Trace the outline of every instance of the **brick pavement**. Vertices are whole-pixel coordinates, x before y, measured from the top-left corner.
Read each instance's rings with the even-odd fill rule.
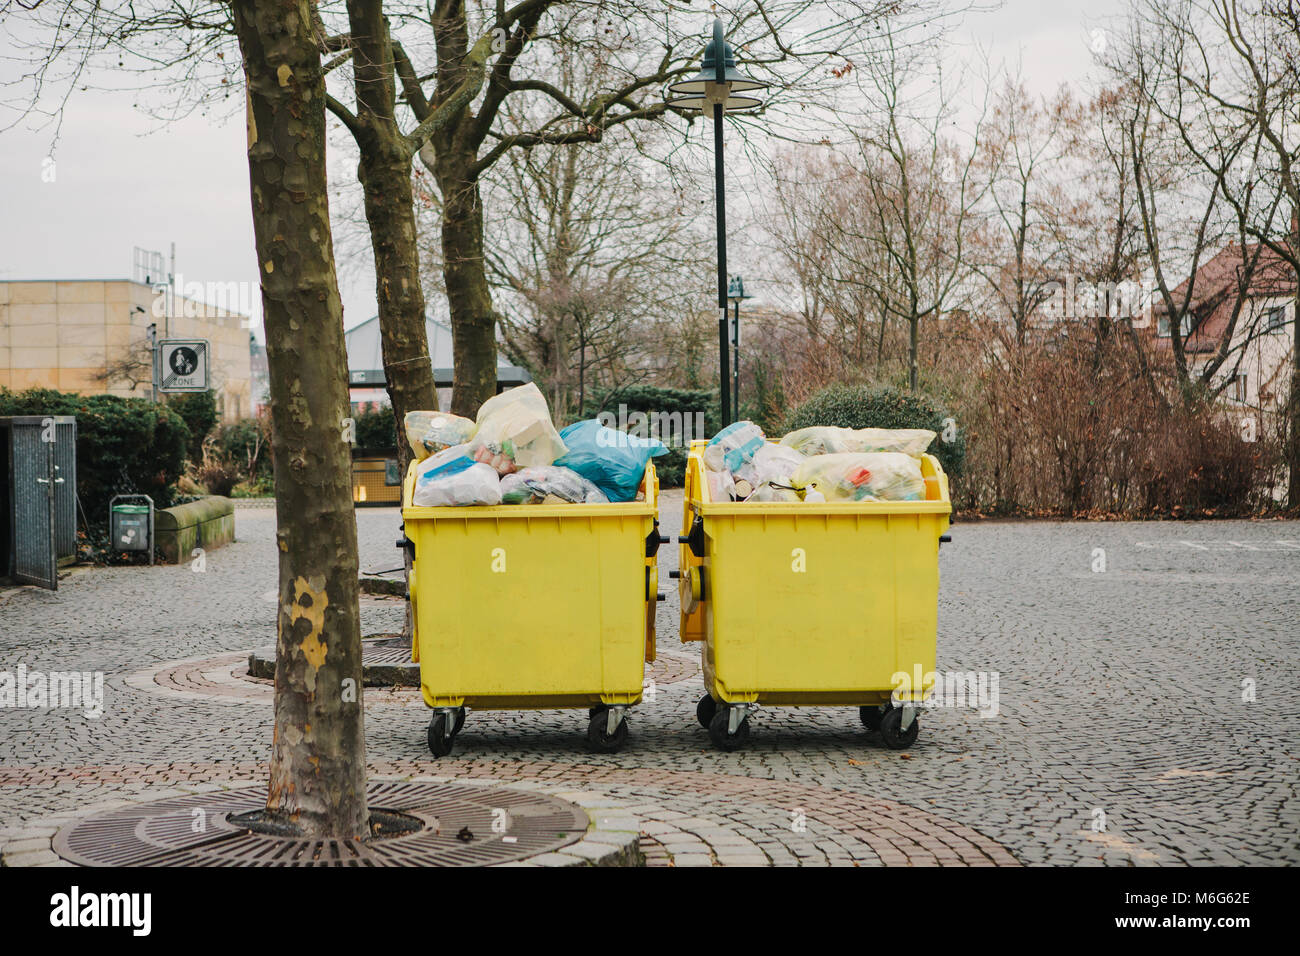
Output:
[[[748,748],[728,755],[712,749],[692,713],[702,688],[692,648],[677,643],[673,547],[661,552],[660,660],[653,671],[657,693],[632,713],[630,745],[618,755],[595,757],[582,747],[584,716],[572,711],[472,713],[451,758],[433,762],[423,744],[426,713],[413,693],[367,691],[366,737],[371,772],[402,777],[433,774],[557,787],[616,800],[639,823],[649,865],[940,863],[1121,865],[1300,863],[1297,781],[1300,535],[1294,522],[959,524],[941,555],[939,667],[1000,673],[999,716],[945,708],[923,714],[920,740],[910,751],[892,752],[864,732],[849,708],[764,708],[755,715]],[[0,710],[0,828],[17,833],[85,805],[177,785],[263,780],[270,739],[265,688],[238,674],[241,655],[274,639],[274,512],[240,508],[237,543],[208,555],[204,574],[173,567],[98,569],[69,576],[56,594],[23,588],[0,596],[0,668],[104,670],[107,712],[98,720],[62,710]],[[392,508],[358,512],[363,567],[389,567],[398,517]],[[362,609],[364,633],[400,630],[401,604],[371,600]],[[681,498],[665,495],[664,531],[676,532]],[[1092,571],[1103,548],[1106,571]]]

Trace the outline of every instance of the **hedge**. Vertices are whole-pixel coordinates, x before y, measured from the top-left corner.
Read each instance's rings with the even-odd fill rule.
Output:
[[[83,512],[92,524],[102,526],[106,521],[110,499],[116,494],[139,493],[150,495],[159,509],[173,504],[175,482],[182,472],[191,435],[183,419],[168,405],[109,395],[83,395],[39,388],[16,392],[0,386],[0,415],[71,415],[77,418],[77,490]]]

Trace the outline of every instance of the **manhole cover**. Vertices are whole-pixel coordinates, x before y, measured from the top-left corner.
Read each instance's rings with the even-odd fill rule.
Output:
[[[574,843],[585,834],[589,821],[584,811],[571,803],[542,794],[496,787],[410,782],[372,782],[367,788],[369,807],[413,816],[425,823],[422,831],[369,842],[266,836],[236,828],[228,818],[264,808],[266,789],[260,785],[139,804],[90,816],[60,830],[52,845],[60,857],[80,865],[125,867],[140,866],[479,866],[520,860]]]

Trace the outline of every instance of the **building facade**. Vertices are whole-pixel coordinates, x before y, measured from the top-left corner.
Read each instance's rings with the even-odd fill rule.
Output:
[[[251,386],[249,319],[245,316],[176,295],[171,303],[151,286],[128,280],[49,280],[45,281],[0,281],[0,385],[15,390],[42,387],[71,392],[150,398],[152,378],[148,344],[150,326],[155,325],[157,337],[205,339],[210,343],[210,379],[222,420],[229,422],[254,414]]]

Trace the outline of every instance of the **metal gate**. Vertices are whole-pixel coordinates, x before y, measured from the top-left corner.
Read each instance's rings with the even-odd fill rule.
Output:
[[[67,416],[16,416],[0,419],[0,435],[4,440],[7,463],[7,510],[9,566],[6,570],[15,581],[57,590],[57,558],[75,554],[75,418]]]

